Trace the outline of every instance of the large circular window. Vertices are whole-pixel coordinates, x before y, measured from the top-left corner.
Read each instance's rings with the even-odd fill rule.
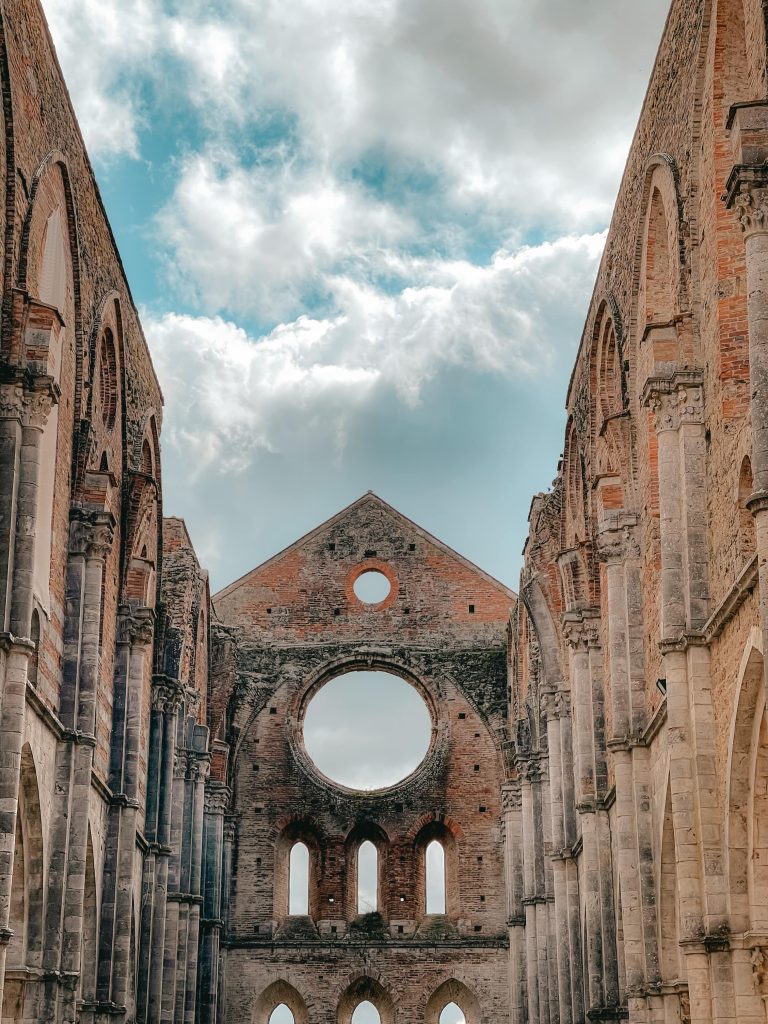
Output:
[[[431,716],[425,701],[415,688],[400,677],[385,671],[353,671],[337,677],[325,684],[312,698],[305,713],[303,728],[304,747],[317,768],[326,778],[345,787],[360,791],[377,790],[393,786],[411,774],[421,764],[429,749],[432,732]]]
[[[391,582],[384,573],[374,569],[368,569],[361,573],[355,580],[353,587],[355,595],[363,604],[377,604],[385,600],[390,594],[392,587]]]

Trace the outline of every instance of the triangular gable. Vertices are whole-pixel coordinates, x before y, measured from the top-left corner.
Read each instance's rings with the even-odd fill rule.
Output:
[[[517,599],[516,593],[498,580],[421,527],[372,491],[368,491],[359,498],[289,545],[224,588],[212,597],[214,602],[227,596],[257,577],[267,568],[311,542],[315,538],[345,519],[352,511],[369,503],[374,505],[411,529],[426,542],[463,565],[498,590],[513,600]]]

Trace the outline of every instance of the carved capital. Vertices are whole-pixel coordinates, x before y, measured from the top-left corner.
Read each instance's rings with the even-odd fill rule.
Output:
[[[111,549],[114,540],[115,526],[115,520],[111,513],[85,513],[75,512],[70,523],[70,553],[83,556],[88,559],[105,559]]]
[[[24,396],[23,387],[20,382],[15,381],[13,382],[0,384],[0,419],[12,419],[21,420],[23,413],[23,400]]]
[[[540,694],[540,706],[545,715],[547,720],[553,719],[557,717],[556,706],[556,700],[557,694],[553,691],[546,691]]]
[[[151,704],[152,710],[163,712],[173,713],[181,706],[183,698],[183,690],[180,686],[171,684],[165,681],[159,682],[153,681],[151,692]]]
[[[564,617],[562,628],[564,637],[570,649],[576,652],[600,647],[599,618],[595,616],[577,612],[578,613],[567,613]]]
[[[727,207],[733,210],[746,240],[753,235],[768,232],[768,169],[762,165],[736,165],[729,176],[724,197]]]
[[[655,427],[658,434],[667,431],[677,431],[684,424],[704,424],[703,377],[701,370],[679,370],[667,376],[653,377],[648,379],[642,393],[642,403],[653,411],[655,418]]]
[[[133,647],[151,645],[154,635],[154,614],[150,608],[140,608],[133,611],[123,609],[119,617],[118,634],[118,642],[131,645]]]
[[[763,999],[768,1001],[768,948],[759,946],[752,949],[751,959],[753,983],[756,991]]]
[[[36,378],[36,385],[33,389],[25,391],[23,398],[23,406],[22,421],[24,426],[39,430],[43,430],[53,407],[56,403],[58,390],[52,378]]]
[[[555,705],[555,713],[561,718],[566,718],[571,716],[571,709],[570,694],[566,691],[558,691],[555,695],[554,701]]]
[[[637,534],[637,516],[628,514],[614,517],[604,523],[597,536],[597,549],[600,560],[606,563],[624,562],[631,559],[639,558],[641,553],[640,543]]]
[[[504,814],[513,812],[521,808],[521,794],[519,784],[515,783],[503,785],[502,792],[502,813]]]
[[[216,783],[206,786],[205,795],[205,812],[212,814],[225,814],[229,807],[231,796],[231,792],[229,788]]]

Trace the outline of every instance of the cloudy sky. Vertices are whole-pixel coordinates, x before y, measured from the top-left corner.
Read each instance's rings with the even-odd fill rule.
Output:
[[[499,578],[515,586],[531,494],[550,485],[561,448],[565,390],[617,186],[665,17],[665,0],[330,0],[44,0],[45,9],[167,399],[163,437],[166,511],[184,516],[217,590],[370,488]]]

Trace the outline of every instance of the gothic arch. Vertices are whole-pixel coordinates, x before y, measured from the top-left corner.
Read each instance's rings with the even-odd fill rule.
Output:
[[[464,1013],[466,1024],[485,1024],[485,1019],[482,1015],[478,999],[466,985],[454,978],[450,978],[441,984],[433,993],[426,1004],[424,1020],[426,1024],[439,1024],[440,1016],[444,1008],[453,1001]]]
[[[754,627],[742,656],[738,678],[737,697],[731,724],[727,768],[725,848],[728,852],[728,893],[731,931],[736,934],[766,926],[765,911],[756,907],[754,898],[755,880],[752,859],[755,831],[751,820],[755,811],[756,784],[761,785],[755,774],[762,761],[760,755],[764,740],[762,733],[765,710],[762,639],[759,629]],[[763,902],[768,904],[768,885],[763,894]],[[761,920],[755,920],[755,910]]]
[[[252,1017],[252,1024],[268,1024],[271,1015],[276,1008],[283,1004],[287,1006],[294,1016],[294,1024],[306,1024],[308,1013],[307,1002],[298,990],[290,983],[282,979],[273,982],[265,988],[255,1002]]]
[[[561,651],[558,631],[555,626],[554,618],[538,577],[534,576],[521,587],[521,597],[538,636],[540,649],[540,656],[545,683],[550,686],[556,686],[565,678],[561,660]]]
[[[276,837],[275,855],[274,912],[277,919],[281,920],[289,916],[290,904],[289,896],[290,888],[290,857],[293,847],[298,843],[303,843],[309,851],[308,882],[308,914],[313,920],[317,920],[319,912],[318,884],[321,858],[324,840],[316,824],[305,819],[295,819],[285,824]]]
[[[385,917],[389,902],[389,871],[388,866],[390,846],[389,837],[382,827],[368,819],[357,823],[349,832],[345,841],[346,867],[346,919],[353,920],[358,914],[358,858],[360,849],[364,843],[369,842],[375,847],[377,855],[377,912]]]
[[[659,895],[657,906],[658,949],[663,984],[676,984],[684,974],[684,959],[680,947],[680,926],[679,917],[677,859],[676,855],[670,784],[667,778],[666,793],[662,821],[660,855],[658,859],[659,869],[657,888]]]
[[[96,989],[98,953],[98,891],[92,833],[91,827],[89,822],[87,839],[85,873],[83,911],[83,938],[81,954],[80,977],[81,999],[93,1001],[96,997]]]
[[[443,848],[445,877],[445,915],[455,921],[461,916],[461,886],[459,864],[459,850],[456,836],[451,828],[443,821],[436,819],[423,825],[415,837],[413,844],[416,862],[416,895],[419,916],[425,916],[427,912],[426,887],[426,857],[427,849],[432,841],[438,841]]]
[[[379,980],[370,974],[358,976],[351,981],[338,999],[336,1019],[337,1024],[351,1024],[353,1014],[356,1008],[361,1002],[368,1001],[376,1008],[380,1016],[381,1024],[395,1024],[395,1005],[392,998]]]

